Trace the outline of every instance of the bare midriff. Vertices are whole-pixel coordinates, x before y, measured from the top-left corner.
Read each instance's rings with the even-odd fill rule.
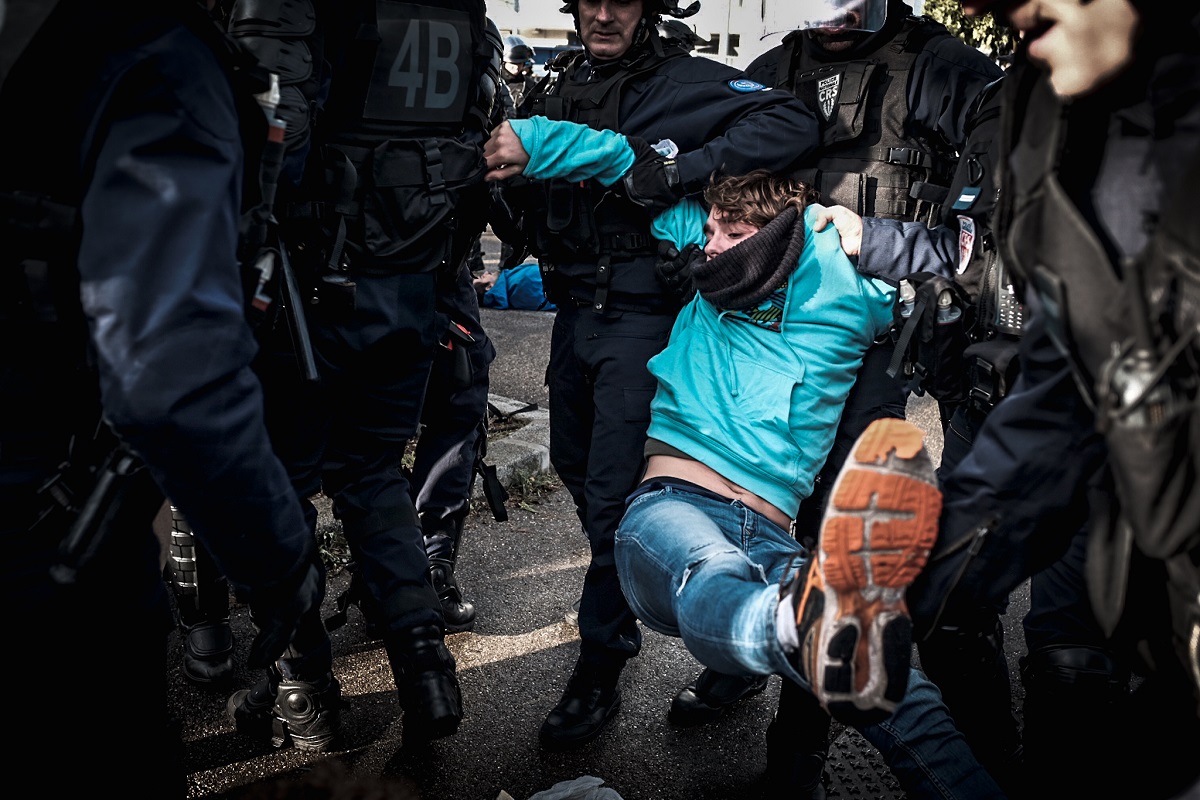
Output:
[[[784,529],[789,531],[793,519],[780,509],[759,496],[728,480],[715,471],[698,461],[691,459],[668,455],[652,455],[648,458],[647,467],[643,481],[653,478],[676,478],[688,481],[729,499],[739,501],[747,507],[766,517]]]

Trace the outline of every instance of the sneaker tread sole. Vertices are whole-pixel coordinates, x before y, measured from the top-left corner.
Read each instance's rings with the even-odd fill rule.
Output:
[[[902,419],[876,420],[860,437],[834,485],[820,537],[816,569],[809,569],[797,622],[808,631],[803,650],[804,665],[817,696],[834,717],[849,724],[870,724],[888,717],[905,694],[911,657],[912,629],[903,593],[923,567],[936,537],[941,500],[933,468],[924,449],[924,433],[916,426]]]

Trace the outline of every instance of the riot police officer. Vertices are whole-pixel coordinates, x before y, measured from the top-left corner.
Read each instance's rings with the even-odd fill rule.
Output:
[[[305,499],[321,491],[330,498],[369,597],[398,692],[406,742],[417,743],[455,734],[463,714],[455,661],[444,642],[446,626],[441,600],[432,583],[423,530],[401,462],[408,443],[417,433],[439,329],[436,305],[439,279],[453,280],[482,224],[487,201],[481,154],[498,82],[499,44],[488,38],[483,0],[447,0],[407,3],[367,0],[316,4],[314,24],[322,43],[311,64],[328,70],[301,184],[281,199],[283,241],[305,293],[312,360],[298,369],[293,346],[296,331],[281,327],[265,344],[257,366],[266,388],[266,415],[276,450],[288,467],[295,493]],[[229,712],[240,720],[274,716],[290,727],[305,707],[269,707],[270,687],[232,699]],[[296,647],[288,658],[308,671],[330,656]],[[305,501],[309,530],[315,530],[317,510]],[[429,47],[407,47],[409,41],[428,42]]]
[[[1119,753],[1120,762],[1139,764],[1132,790],[1143,796],[1172,797],[1197,784],[1196,750],[1200,745],[1200,580],[1195,500],[1195,445],[1185,432],[1195,425],[1194,285],[1184,275],[1200,250],[1185,199],[1200,163],[1200,108],[1194,89],[1200,55],[1200,9],[1194,1],[1170,8],[1137,0],[1091,3],[1063,0],[1036,4],[1016,2],[964,2],[968,12],[994,11],[1024,34],[1004,97],[1002,183],[997,227],[1004,261],[1024,286],[1027,316],[1020,344],[1021,374],[1010,396],[987,416],[964,460],[946,477],[940,536],[929,565],[907,595],[917,632],[957,623],[960,612],[1005,596],[1020,581],[1058,559],[1086,520],[1086,587],[1094,613],[1118,659],[1094,648],[1053,648],[1025,633],[1030,651],[1022,673],[1028,689],[1068,714],[1087,706],[1109,708],[1124,662],[1145,679],[1132,696],[1131,736]],[[1100,751],[1091,770],[1118,792],[1125,773]],[[1069,773],[1048,784],[1046,794],[1076,789],[1076,773]]]
[[[511,97],[515,109],[520,109],[525,97],[538,84],[538,79],[533,70],[537,51],[518,35],[507,35],[503,40],[504,45],[502,75]]]
[[[254,96],[271,88],[266,75],[241,55],[194,0],[148,3],[60,0],[10,71],[0,94],[4,118],[25,120],[0,130],[0,219],[5,245],[0,325],[11,344],[0,357],[5,414],[0,432],[0,497],[3,501],[3,602],[13,613],[4,630],[21,655],[4,659],[10,710],[22,730],[9,744],[10,754],[48,796],[77,796],[102,791],[181,799],[188,794],[177,729],[168,718],[166,643],[172,625],[152,521],[166,494],[179,506],[226,576],[248,597],[259,632],[250,649],[251,667],[266,667],[285,651],[300,620],[319,620],[325,578],[312,534],[263,424],[263,389],[250,368],[257,346],[245,316],[238,244],[241,213],[259,204],[256,155],[266,137],[266,119]],[[79,741],[68,758],[47,742]],[[325,689],[336,696],[336,680],[325,674]]]
[[[540,260],[549,297],[557,306],[548,370],[551,462],[572,495],[592,550],[579,610],[580,654],[567,687],[541,729],[542,746],[561,749],[581,745],[597,736],[620,708],[619,674],[627,660],[639,653],[641,637],[637,622],[623,597],[613,558],[613,536],[627,496],[639,479],[651,398],[657,384],[645,365],[666,343],[681,297],[656,277],[657,244],[649,232],[653,216],[686,194],[699,191],[716,169],[740,174],[753,168],[786,169],[816,144],[814,119],[789,93],[768,90],[738,71],[663,42],[655,27],[663,14],[685,18],[700,8],[698,2],[681,9],[673,0],[569,0],[561,10],[572,15],[584,49],[561,57],[550,65],[556,80],[529,100],[533,114],[619,131],[637,144],[639,159],[616,192],[594,182],[533,179],[530,195],[511,201],[522,206],[530,245]],[[506,179],[520,171],[505,155],[523,151],[513,132],[502,124],[488,144],[489,179]]]

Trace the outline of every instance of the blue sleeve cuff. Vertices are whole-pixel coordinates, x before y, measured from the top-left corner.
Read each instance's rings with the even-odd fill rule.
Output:
[[[660,213],[653,221],[651,229],[654,238],[671,242],[677,249],[682,250],[689,244],[695,243],[702,247],[706,244],[703,228],[707,218],[707,212],[698,200],[691,198],[687,198]]]
[[[530,157],[530,161],[524,170],[524,175],[532,179],[562,178],[571,181],[594,179],[606,186],[612,185],[628,171],[634,162],[635,156],[624,135],[608,130],[599,131],[582,124],[536,116],[526,119],[509,120],[510,124]]]

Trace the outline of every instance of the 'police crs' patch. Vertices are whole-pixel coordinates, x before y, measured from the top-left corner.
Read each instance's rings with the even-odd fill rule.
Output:
[[[766,90],[767,87],[757,82],[743,78],[729,81],[729,86],[735,91],[743,93],[747,93]]]

